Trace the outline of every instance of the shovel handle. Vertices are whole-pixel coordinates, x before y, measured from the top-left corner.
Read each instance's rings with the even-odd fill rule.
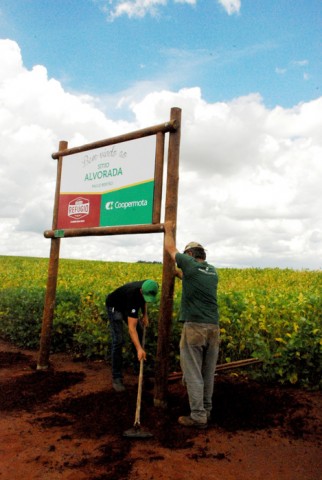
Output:
[[[135,416],[134,427],[140,426],[140,415],[141,403],[142,393],[143,375],[144,359],[140,360],[140,368],[139,373],[138,386],[137,399]],[[144,325],[143,329],[142,344],[142,348],[144,348],[145,342],[146,327]]]

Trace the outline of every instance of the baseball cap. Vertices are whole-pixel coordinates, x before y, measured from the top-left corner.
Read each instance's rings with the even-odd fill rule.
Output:
[[[158,283],[150,279],[143,282],[142,287],[142,294],[146,302],[151,303],[155,302],[158,291]]]
[[[184,253],[189,250],[193,248],[199,248],[203,250],[205,250],[203,246],[200,244],[196,242],[191,242],[187,244],[184,250]]]

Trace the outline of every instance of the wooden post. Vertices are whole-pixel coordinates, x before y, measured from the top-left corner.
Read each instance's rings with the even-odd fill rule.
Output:
[[[164,249],[163,256],[163,266],[162,289],[158,326],[158,337],[155,380],[154,399],[154,406],[165,408],[167,404],[168,374],[169,364],[169,344],[172,322],[173,303],[174,281],[175,281],[174,270],[175,264],[171,257]],[[176,235],[177,206],[178,200],[179,166],[180,141],[181,127],[181,109],[177,108],[171,108],[171,121],[175,122],[177,128],[174,132],[170,132],[169,143],[167,173],[167,182],[165,212],[165,221],[170,221],[174,222],[174,239]]]
[[[162,194],[163,176],[164,158],[164,154],[165,132],[158,132],[156,135],[156,147],[155,170],[155,178],[154,195],[153,216],[152,223],[156,224],[160,223],[161,215]]]
[[[50,347],[51,335],[56,297],[56,292],[59,260],[60,242],[60,238],[52,238],[51,241],[50,257],[49,261],[47,285],[43,315],[40,343],[39,357],[37,366],[37,370],[44,370],[48,369],[49,363]],[[57,227],[58,211],[60,187],[62,167],[63,156],[59,156],[57,164],[57,177],[56,186],[52,229],[56,231]],[[59,151],[67,150],[68,143],[62,140],[59,144]]]

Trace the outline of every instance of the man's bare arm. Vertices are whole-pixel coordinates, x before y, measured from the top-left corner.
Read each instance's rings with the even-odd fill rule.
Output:
[[[165,229],[164,246],[166,250],[175,261],[175,256],[178,251],[175,244],[174,233],[174,226],[172,222],[166,222],[164,225]]]
[[[137,329],[138,318],[128,317],[128,327],[130,336],[133,343],[137,351],[138,360],[140,361],[143,360],[141,359],[146,360],[146,353],[144,349],[142,347],[138,336]]]

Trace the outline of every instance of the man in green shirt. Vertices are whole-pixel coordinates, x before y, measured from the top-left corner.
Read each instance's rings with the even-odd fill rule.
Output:
[[[165,226],[165,248],[182,271],[182,293],[180,315],[179,321],[184,322],[180,342],[180,360],[183,377],[188,393],[190,408],[190,416],[180,416],[178,422],[182,425],[188,427],[206,428],[211,414],[215,371],[219,350],[219,317],[217,301],[217,294],[218,276],[215,268],[207,263],[205,249],[198,242],[190,242],[181,254],[177,249],[175,243],[172,224],[167,222]]]

